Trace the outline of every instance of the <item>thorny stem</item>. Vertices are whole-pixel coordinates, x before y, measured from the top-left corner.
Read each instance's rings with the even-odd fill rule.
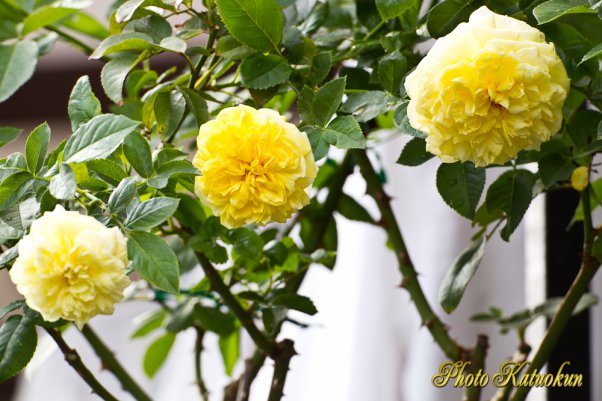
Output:
[[[278,344],[279,352],[275,359],[274,372],[269,395],[268,397],[268,401],[278,401],[282,400],[284,387],[289,369],[290,362],[292,358],[296,354],[293,341],[289,339],[286,339]]]
[[[75,370],[82,379],[86,382],[93,392],[106,401],[118,401],[95,377],[93,373],[86,367],[77,351],[73,349],[66,343],[59,330],[51,328],[45,328],[45,330],[53,339],[63,354],[67,363]]]
[[[81,331],[84,336],[102,362],[104,367],[112,373],[118,380],[121,384],[124,390],[128,392],[138,401],[153,401],[133,379],[118,361],[113,353],[96,334],[89,325],[85,325]]]
[[[599,264],[596,259],[592,256],[592,250],[594,235],[591,213],[590,194],[591,189],[589,185],[581,193],[581,199],[583,207],[584,225],[584,243],[582,264],[579,272],[563,300],[546,333],[540,345],[526,371],[524,375],[529,375],[542,368],[551,354],[564,330],[569,322],[573,312],[579,301],[588,288],[589,284],[598,270]],[[530,390],[530,386],[524,386],[516,389],[510,401],[524,401]]]
[[[422,324],[427,327],[432,336],[446,356],[453,360],[463,359],[464,350],[450,337],[447,329],[435,313],[428,301],[417,278],[417,273],[411,260],[395,216],[391,207],[390,198],[385,191],[378,175],[374,169],[364,150],[354,150],[353,155],[367,184],[367,192],[376,202],[381,213],[381,224],[388,234],[396,255],[403,280],[401,286],[407,290],[416,306],[422,320]]]
[[[202,364],[201,360],[203,348],[203,339],[205,334],[204,330],[199,327],[195,327],[196,331],[195,352],[195,377],[196,381],[202,401],[209,401],[209,392],[206,386],[202,376]]]

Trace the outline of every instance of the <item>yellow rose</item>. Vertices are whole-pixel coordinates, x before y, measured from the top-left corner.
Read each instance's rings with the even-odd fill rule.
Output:
[[[573,171],[571,177],[571,184],[574,189],[580,192],[586,188],[589,183],[589,171],[588,167],[580,166]]]
[[[565,68],[555,51],[554,45],[546,42],[544,34],[524,22],[494,13],[484,6],[471,15],[469,22],[460,24],[448,35],[439,39],[413,72],[406,78],[405,85],[410,101],[407,111],[410,123],[414,128],[427,134],[427,150],[436,155],[444,162],[471,161],[477,166],[506,163],[524,149],[536,149],[559,130],[562,122],[562,107],[570,85]]]
[[[309,202],[309,191],[316,174],[316,167],[310,144],[306,136],[276,112],[268,109],[257,110],[251,107],[242,105],[222,110],[215,120],[210,121],[201,126],[197,142],[198,150],[192,163],[201,171],[202,175],[196,178],[196,193],[220,218],[223,225],[230,228],[252,223],[264,225],[270,222],[285,222],[291,215]]]
[[[10,271],[10,277],[24,297],[28,306],[39,312],[46,321],[52,322],[62,318],[74,322],[80,328],[97,314],[112,314],[116,303],[124,298],[123,292],[130,282],[124,271],[128,264],[126,240],[122,233],[116,228],[108,228],[92,217],[73,211],[67,211],[58,205],[54,211],[46,213],[32,224],[30,231],[18,244],[19,256]]]

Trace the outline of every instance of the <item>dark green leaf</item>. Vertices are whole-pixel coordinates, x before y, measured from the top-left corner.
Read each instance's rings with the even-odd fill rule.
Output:
[[[485,2],[481,0],[444,0],[436,5],[429,11],[427,21],[427,28],[432,37],[437,38],[444,36],[451,32],[456,26],[462,22],[468,21],[470,15]]]
[[[100,159],[96,160],[91,160],[86,163],[89,169],[90,169],[96,173],[102,178],[112,185],[118,185],[121,181],[127,177],[127,174],[121,165],[109,159]]]
[[[328,124],[327,128],[324,132],[327,142],[340,149],[364,149],[366,145],[366,140],[358,123],[353,116],[338,116],[333,121]]]
[[[434,155],[430,153],[426,150],[426,141],[421,138],[415,137],[410,140],[404,147],[397,161],[398,164],[409,166],[416,166],[420,165],[434,157]]]
[[[570,177],[572,172],[575,168],[575,166],[571,160],[565,158],[558,153],[549,153],[544,155],[539,162],[539,174],[544,185],[548,188],[560,181],[566,180]]]
[[[17,300],[11,302],[7,305],[1,308],[0,309],[0,319],[3,319],[7,314],[16,310],[20,308],[24,305],[24,301],[22,300]]]
[[[455,163],[443,163],[439,168],[437,172],[437,188],[444,201],[461,215],[469,219],[474,219],[475,212],[485,184],[485,170],[481,168],[476,168],[471,162],[463,163],[457,162]]]
[[[195,117],[199,126],[203,124],[209,120],[209,116],[208,107],[206,100],[197,92],[189,88],[177,87],[184,97],[189,108]]]
[[[583,63],[591,59],[596,58],[602,56],[602,43],[596,46],[589,51],[589,52],[585,54],[579,64]]]
[[[346,194],[341,194],[341,195],[337,209],[338,212],[345,217],[350,220],[364,222],[372,224],[376,224],[374,219],[367,210],[354,199]]]
[[[407,60],[398,50],[381,59],[378,68],[378,77],[381,84],[385,90],[394,95],[398,96],[402,80],[407,71]]]
[[[90,58],[95,59],[99,59],[109,54],[117,52],[132,51],[140,53],[146,50],[151,51],[157,48],[153,43],[152,37],[143,33],[133,32],[126,32],[119,34],[110,36],[102,42],[101,42],[99,46],[92,54]]]
[[[128,252],[128,256],[132,263],[132,268],[139,273],[152,284],[158,288],[171,293],[179,293],[179,264],[176,256],[173,251],[165,242],[162,238],[143,232],[131,232],[127,242]]]
[[[418,0],[376,0],[376,5],[379,12],[383,20],[388,20],[397,17],[401,15],[407,10],[411,8],[416,3],[418,3]]]
[[[124,116],[111,114],[104,114],[94,118],[79,127],[77,131],[70,137],[65,146],[63,158],[66,163],[84,162],[90,160],[103,158],[109,155],[120,145],[124,138],[136,129],[140,123]]]
[[[51,132],[47,122],[33,129],[28,138],[26,144],[26,157],[28,170],[34,174],[40,171],[43,166],[50,139]]]
[[[185,174],[192,174],[196,175],[200,173],[189,161],[185,160],[172,160],[163,164],[158,167],[155,175],[148,181],[149,185],[155,188],[161,189],[167,186],[169,178],[176,175]]]
[[[37,333],[35,327],[32,322],[28,317],[24,317],[15,315],[8,318],[0,329],[0,383],[14,376],[26,367],[33,356],[37,345]]]
[[[157,129],[160,135],[164,138],[168,138],[175,134],[184,116],[186,105],[185,99],[182,93],[178,91],[173,91],[169,92],[162,92],[157,95],[154,104],[154,109],[157,122]]]
[[[354,115],[359,122],[366,122],[373,119],[382,114],[386,113],[395,108],[398,104],[398,99],[382,91],[367,91],[365,92],[353,93],[349,95],[341,110],[347,113]]]
[[[269,88],[287,81],[293,70],[282,57],[275,55],[255,55],[246,59],[241,63],[240,68],[243,85],[248,88],[261,89]]]
[[[507,216],[507,222],[501,233],[502,238],[507,241],[512,233],[518,226],[530,204],[533,196],[533,188],[535,181],[534,175],[528,171],[524,170],[513,170],[502,174],[489,188],[486,198],[486,204],[489,211],[497,209],[504,211]]]
[[[125,210],[130,204],[134,198],[136,194],[136,184],[133,178],[129,177],[122,180],[116,188],[114,189],[109,198],[107,206],[112,213],[119,213]]]
[[[196,318],[204,329],[217,333],[221,337],[226,337],[232,334],[235,329],[234,319],[231,315],[223,313],[217,309],[207,307],[197,304],[195,310],[195,316]]]
[[[139,175],[145,178],[150,177],[154,172],[153,168],[151,150],[148,141],[137,132],[133,132],[126,137],[123,144],[123,152],[129,162]]]
[[[305,296],[299,294],[293,293],[284,292],[280,293],[273,298],[271,302],[275,305],[282,306],[288,309],[296,310],[304,313],[310,315],[314,315],[318,312],[314,304],[311,299]]]
[[[318,90],[313,96],[311,103],[311,111],[313,118],[312,123],[314,120],[316,124],[322,127],[326,126],[327,124],[338,109],[340,104],[341,103],[345,88],[345,78],[340,78],[327,83]]]
[[[77,130],[79,126],[87,122],[101,113],[101,106],[100,102],[94,94],[91,87],[88,76],[82,76],[77,82],[71,93],[68,104],[68,112],[73,132]]]
[[[120,57],[112,60],[105,64],[101,73],[101,82],[106,94],[113,102],[118,103],[122,102],[123,97],[122,94],[125,81],[130,71],[144,58],[144,54],[140,56],[133,54],[125,54]]]
[[[216,0],[217,6],[223,21],[231,35],[236,38],[239,42],[263,52],[278,51],[283,34],[284,18],[280,7],[276,0]]]
[[[154,227],[162,223],[174,213],[178,206],[179,200],[175,198],[163,197],[156,197],[148,200],[137,205],[131,212],[124,223],[127,229],[132,230],[146,230]]]
[[[439,292],[439,301],[443,309],[448,313],[454,312],[462,297],[469,282],[478,268],[484,254],[486,241],[483,236],[472,243],[454,262],[451,267],[447,272],[441,284]]]
[[[533,9],[533,13],[539,24],[550,22],[564,15],[573,14],[585,14],[589,13],[594,14],[596,12],[589,7],[589,3],[585,0],[549,0],[539,5]]]
[[[409,102],[402,102],[399,106],[395,111],[393,120],[395,127],[399,129],[402,133],[419,138],[426,139],[426,134],[413,128],[410,123],[407,114],[407,109]]]
[[[0,185],[0,210],[5,210],[11,206],[16,202],[31,188],[33,181],[31,174],[28,172],[18,172],[4,179]]]
[[[22,131],[22,130],[17,128],[11,127],[0,127],[0,147],[1,147],[13,141],[18,138]]]

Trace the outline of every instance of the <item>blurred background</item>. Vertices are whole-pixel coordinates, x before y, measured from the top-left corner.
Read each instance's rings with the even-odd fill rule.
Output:
[[[294,338],[299,355],[294,359],[285,392],[287,401],[433,401],[461,399],[460,389],[432,387],[431,378],[445,359],[419,321],[406,293],[398,288],[400,281],[395,260],[386,247],[384,235],[376,228],[339,219],[339,260],[333,272],[321,267],[312,268],[301,292],[313,298],[320,313],[311,318],[303,317],[309,328],[286,327],[282,335]],[[452,336],[469,346],[479,333],[489,334],[491,347],[487,362],[487,373],[496,373],[499,364],[514,354],[517,340],[510,335],[502,336],[494,325],[469,322],[469,317],[494,305],[508,313],[541,303],[554,288],[546,268],[560,260],[559,275],[552,280],[566,286],[571,282],[569,267],[552,252],[560,245],[569,243],[575,234],[566,234],[553,206],[568,199],[545,200],[541,198],[532,205],[524,222],[508,244],[495,237],[488,246],[485,258],[457,312],[442,319],[450,325]],[[471,226],[445,205],[436,192],[434,181],[438,162],[434,160],[414,169],[395,165],[398,151],[406,139],[399,138],[377,149],[389,179],[388,190],[394,196],[396,212],[428,297],[435,305],[439,284],[447,268],[468,244],[471,236]],[[45,121],[50,124],[54,145],[71,133],[67,118],[67,101],[72,87],[80,76],[89,75],[96,94],[107,106],[99,81],[101,62],[89,59],[79,51],[59,42],[51,53],[41,59],[34,77],[6,102],[0,104],[0,126],[13,126],[24,129],[21,139],[3,147],[1,156],[23,150],[28,131]],[[194,336],[180,335],[166,364],[152,382],[142,373],[142,354],[154,337],[133,341],[129,340],[136,317],[153,307],[143,303],[129,302],[120,306],[114,316],[94,318],[92,325],[125,364],[158,401],[197,400],[193,379],[193,358]],[[65,362],[46,337],[42,338],[31,368],[17,379],[0,385],[0,401],[83,401],[96,399]],[[598,306],[581,316],[580,330],[565,337],[568,348],[558,357],[571,360],[572,352],[588,353],[584,381],[590,400],[602,400],[602,374],[602,308]],[[221,399],[222,388],[228,382],[217,348],[217,338],[207,335],[204,365],[213,400]],[[65,339],[81,352],[87,364],[110,390],[119,393],[118,383],[105,371],[75,329],[69,329]],[[267,397],[271,365],[267,363],[253,388],[252,401],[264,401]],[[345,189],[376,214],[376,207],[365,199],[361,177],[353,176]],[[0,270],[0,307],[17,296],[5,270]],[[545,391],[532,391],[529,401],[574,401],[587,398],[547,396]],[[543,320],[529,329],[527,339],[534,348],[538,345],[545,324]],[[88,11],[100,18],[112,1],[97,0]],[[598,275],[591,292],[602,295],[602,277]],[[252,342],[243,339],[244,356],[252,353]],[[495,389],[489,386],[485,394],[490,397]],[[130,396],[121,392],[120,399],[130,400]],[[159,62],[168,66],[173,60],[166,59]],[[239,374],[243,367],[240,362],[234,374]],[[580,351],[570,348],[570,344],[584,348]],[[580,373],[584,371],[577,367],[568,370]],[[549,246],[551,240],[560,242],[555,246]]]

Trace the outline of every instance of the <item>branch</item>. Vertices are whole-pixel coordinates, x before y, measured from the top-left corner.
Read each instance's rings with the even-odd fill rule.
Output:
[[[581,192],[581,200],[583,205],[584,225],[584,246],[582,264],[579,272],[562,302],[547,331],[540,345],[526,371],[524,375],[529,375],[542,368],[551,354],[564,330],[569,322],[573,312],[579,301],[583,295],[588,289],[589,284],[598,270],[599,264],[595,258],[591,254],[593,243],[593,230],[591,214],[590,193],[590,185]],[[524,401],[531,388],[527,386],[517,388],[511,400],[514,401]]]
[[[107,370],[111,371],[121,384],[124,390],[130,393],[137,401],[152,401],[151,399],[137,383],[132,378],[119,362],[113,353],[102,341],[91,328],[89,325],[85,325],[81,331],[83,335],[90,344],[99,358],[100,358],[104,366]]]
[[[95,377],[85,365],[77,351],[69,347],[62,336],[60,331],[52,328],[45,328],[45,330],[54,340],[64,355],[66,361],[88,385],[92,390],[93,392],[106,401],[118,401]]]
[[[279,352],[275,359],[274,371],[268,401],[278,401],[282,400],[284,387],[289,369],[290,362],[292,358],[296,353],[293,341],[285,338],[279,345]]]
[[[198,386],[201,398],[204,401],[209,401],[209,392],[206,386],[202,376],[202,367],[201,360],[203,348],[203,339],[205,334],[204,330],[199,327],[195,327],[196,331],[195,352],[195,377],[197,385]]]
[[[470,358],[471,364],[467,368],[468,372],[476,375],[480,371],[484,371],[485,365],[485,360],[488,347],[488,338],[484,335],[479,335],[477,338],[477,343],[474,349],[470,350]],[[476,385],[464,387],[464,401],[479,401],[481,394],[481,386],[474,384]]]
[[[57,28],[48,25],[45,29],[56,33],[66,41],[70,43],[81,50],[89,56],[94,52],[94,49],[75,37],[69,34],[64,32]]]
[[[531,352],[531,348],[522,338],[518,349],[515,353],[511,361],[515,364],[518,365],[526,361],[530,352]],[[512,390],[513,389],[511,381],[507,381],[509,382],[503,387],[499,389],[491,400],[492,401],[508,401]]]
[[[364,150],[354,150],[353,155],[367,184],[367,193],[373,197],[377,204],[381,213],[381,224],[387,233],[395,252],[403,279],[401,286],[407,290],[416,306],[422,320],[422,324],[427,327],[432,336],[446,356],[453,360],[462,360],[464,351],[450,336],[446,328],[431,307],[423,291],[417,278],[417,274],[409,255],[390,203],[391,198],[387,195],[380,180]]]
[[[273,358],[275,357],[277,349],[275,345],[256,325],[250,313],[246,310],[243,307],[231,292],[227,285],[224,282],[221,276],[209,260],[204,254],[197,252],[196,254],[199,260],[207,278],[211,285],[212,289],[216,291],[222,298],[224,302],[232,312],[239,320],[251,337],[257,346],[264,352]]]

